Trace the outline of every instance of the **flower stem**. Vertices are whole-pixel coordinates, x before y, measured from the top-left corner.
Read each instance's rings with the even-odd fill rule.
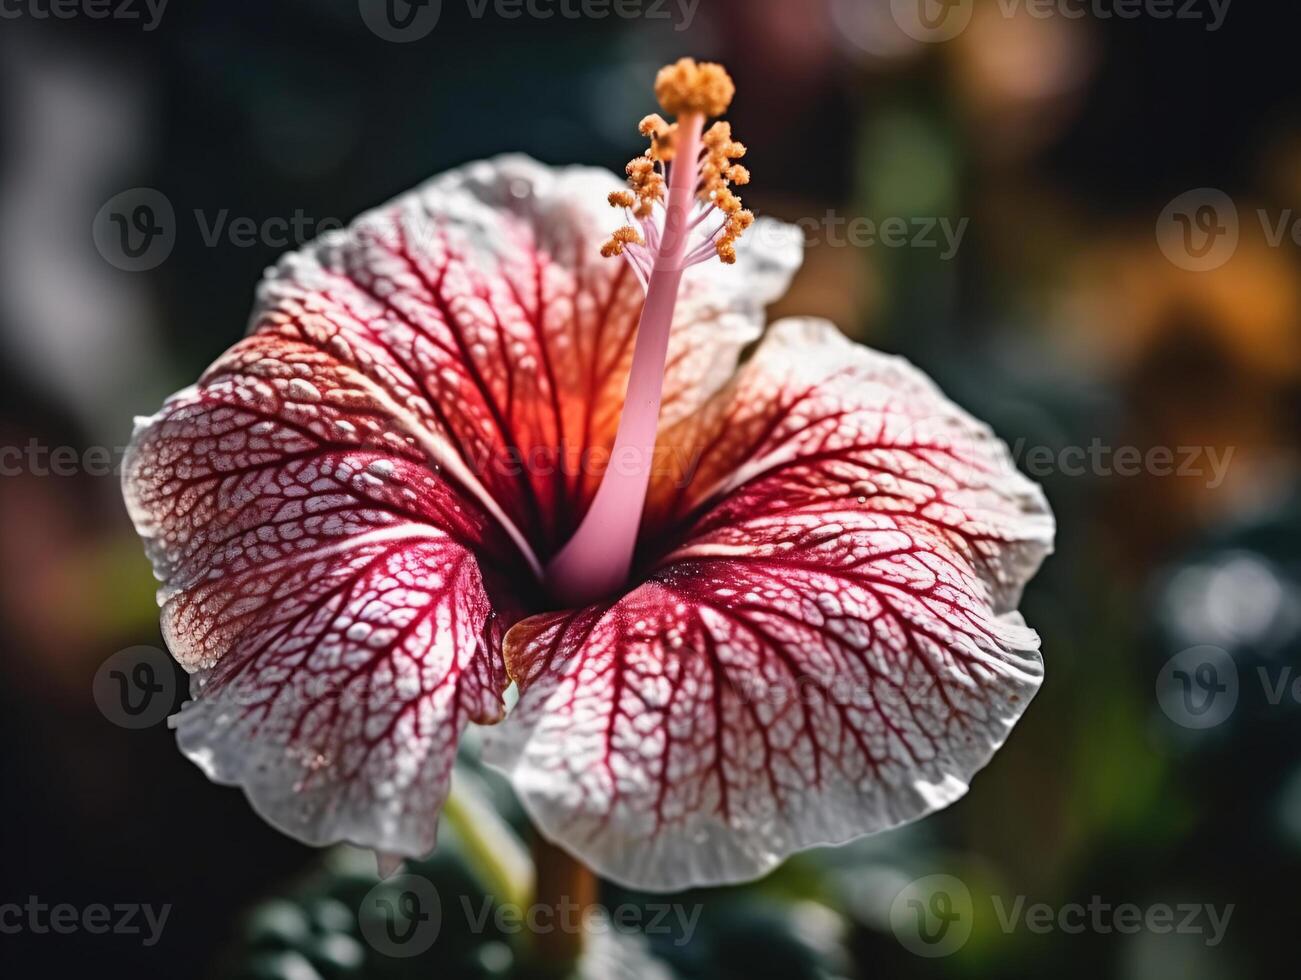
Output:
[[[535,833],[531,848],[536,877],[534,921],[547,924],[533,933],[533,950],[538,966],[549,976],[567,976],[581,955],[585,939],[584,928],[587,911],[597,898],[598,879],[587,867],[564,851]]]
[[[531,862],[522,840],[497,812],[490,801],[480,780],[472,773],[459,769],[454,773],[452,789],[444,806],[443,818],[459,839],[467,860],[480,877],[488,891],[502,903],[522,907],[526,905],[535,886]]]
[[[639,325],[626,395],[610,463],[587,514],[575,534],[546,568],[546,582],[556,598],[571,606],[584,605],[612,594],[628,581],[651,475],[669,338],[691,232],[691,214],[695,203],[698,172],[693,164],[701,150],[704,118],[698,114],[679,119],[679,140],[671,173],[663,239],[655,260]]]

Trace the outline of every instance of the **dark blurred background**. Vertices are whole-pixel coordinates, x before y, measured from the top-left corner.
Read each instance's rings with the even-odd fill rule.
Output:
[[[635,152],[655,68],[684,54],[724,61],[739,85],[731,118],[755,176],[746,204],[807,228],[807,264],[774,315],[823,314],[864,343],[908,355],[1010,443],[1021,467],[1045,485],[1060,522],[1058,552],[1031,587],[1022,611],[1043,636],[1048,680],[1018,729],[962,802],[926,822],[838,851],[801,856],[764,883],[700,898],[719,918],[710,952],[675,964],[680,975],[745,976],[1224,978],[1275,976],[1291,962],[1301,864],[1301,612],[1301,243],[1301,95],[1290,6],[1255,2],[1096,0],[929,0],[930,29],[900,0],[649,0],[631,18],[574,0],[525,8],[447,0],[427,36],[389,41],[359,0],[190,0],[166,5],[73,3],[70,18],[47,16],[48,0],[5,0],[0,21],[0,525],[0,902],[171,904],[160,942],[119,934],[0,934],[5,975],[206,976],[247,970],[249,912],[298,888],[321,858],[263,825],[236,791],[214,787],[178,753],[163,723],[131,731],[91,696],[97,671],[119,650],[160,645],[151,574],[124,513],[114,470],[135,414],[149,414],[242,333],[260,272],[283,251],[453,165],[505,151],[617,169]],[[1004,927],[992,912],[1020,898],[1027,903],[1234,907],[1221,939],[1181,929]],[[889,922],[890,897],[904,882],[934,874],[956,876],[974,897],[974,932],[944,957],[918,957]],[[126,256],[102,235],[108,213],[131,216],[150,188],[173,209],[173,224],[150,255]],[[748,934],[787,938],[792,956],[747,963]],[[870,231],[889,218],[907,223],[903,245]]]

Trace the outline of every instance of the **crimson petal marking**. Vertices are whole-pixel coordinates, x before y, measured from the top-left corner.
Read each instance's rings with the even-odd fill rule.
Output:
[[[1042,676],[1036,637],[1014,614],[996,618],[961,593],[960,576],[931,556],[918,560],[913,582],[876,563],[827,572],[831,554],[801,555],[808,565],[717,560],[678,564],[607,609],[532,617],[508,633],[507,661],[524,694],[513,712],[492,735],[489,759],[508,772],[537,826],[605,875],[633,887],[661,891],[747,880],[767,872],[793,851],[884,830],[945,806],[965,793],[968,778],[988,761],[1034,693]],[[834,543],[840,561],[852,544]]]
[[[851,345],[828,325],[791,320],[777,325],[731,387],[670,436],[698,463],[695,484],[661,487],[650,533],[685,514],[694,518],[688,537],[636,590],[609,606],[529,618],[506,636],[506,662],[523,695],[490,743],[490,759],[507,771],[538,826],[609,877],[639,888],[665,890],[743,880],[763,874],[794,850],[887,829],[950,804],[1002,743],[1042,681],[1038,637],[1008,605],[1051,546],[1052,518],[1036,488],[1001,463],[1002,446],[904,363]],[[961,436],[928,448],[917,431]]]
[[[258,812],[279,829],[313,846],[345,841],[391,854],[418,858],[434,848],[438,813],[446,799],[459,737],[469,721],[492,724],[502,717],[504,680],[496,650],[501,635],[472,554],[434,531],[423,537],[408,532],[359,537],[344,554],[285,562],[283,567],[257,569],[242,580],[260,614],[239,636],[241,651],[194,675],[193,697],[177,718],[178,745],[216,782],[241,786]],[[189,600],[204,605],[209,591],[200,587]]]
[[[598,248],[613,226],[606,196],[623,185],[609,172],[584,168],[552,169],[513,155],[455,170],[360,218],[348,231],[330,234],[284,260],[260,289],[257,330],[303,329],[304,312],[337,328],[323,339],[385,362],[381,382],[422,413],[425,424],[451,442],[472,479],[461,480],[493,504],[543,555],[563,543],[585,511],[601,476],[602,452],[613,443],[643,296],[625,264],[601,259]],[[678,312],[665,392],[665,420],[674,421],[694,409],[732,374],[740,348],[758,335],[764,305],[782,293],[800,259],[797,231],[770,222],[741,257],[742,270],[713,268],[688,276]]]
[[[490,603],[485,577],[500,598],[504,578],[523,573],[517,553],[494,520],[428,466],[421,436],[357,371],[312,347],[270,332],[248,337],[217,362],[200,387],[181,392],[138,428],[124,468],[124,495],[160,579],[163,635],[177,660],[191,672],[194,699],[177,718],[179,746],[216,781],[241,785],[259,812],[277,827],[312,844],[343,840],[413,857],[430,851],[459,734],[467,722],[499,719],[506,680],[500,654],[500,634],[519,614],[511,602]]]
[[[1055,525],[1041,488],[1018,472],[1005,445],[985,426],[947,399],[928,378],[902,358],[882,354],[851,342],[825,320],[791,319],[774,323],[756,354],[730,385],[698,413],[660,435],[669,459],[687,461],[690,468],[662,474],[656,485],[644,535],[648,540],[687,540],[683,549],[665,559],[749,548],[758,527],[777,528],[794,515],[820,513],[829,527],[846,514],[904,538],[930,540],[972,565],[988,589],[997,614],[1016,609],[1023,587],[1051,551]]]

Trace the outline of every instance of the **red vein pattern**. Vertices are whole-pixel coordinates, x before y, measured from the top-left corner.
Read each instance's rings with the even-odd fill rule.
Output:
[[[260,287],[249,335],[155,416],[140,422],[125,467],[123,494],[160,579],[163,632],[176,659],[194,674],[191,701],[177,719],[179,745],[217,781],[241,786],[268,821],[311,844],[343,840],[413,857],[431,850],[458,738],[466,724],[498,721],[507,680],[501,654],[502,633],[540,600],[531,573],[577,525],[600,479],[599,452],[612,442],[641,302],[640,290],[618,263],[601,262],[596,252],[609,229],[605,197],[621,183],[609,173],[579,169],[554,171],[519,157],[455,170],[282,260]],[[666,387],[666,423],[687,418],[732,375],[740,348],[759,333],[763,305],[780,294],[798,262],[798,236],[776,232],[735,270],[706,270],[689,280],[678,313]]]
[[[681,542],[655,561],[644,582],[608,605],[529,617],[506,636],[506,660],[523,696],[489,746],[541,828],[611,878],[657,891],[747,879],[762,874],[794,850],[892,827],[953,802],[999,746],[1040,684],[1039,640],[1014,611],[1022,588],[1051,548],[1053,520],[1040,491],[1014,471],[1005,447],[905,363],[851,344],[828,324],[786,320],[772,327],[762,346],[726,389],[661,435],[686,468],[660,477],[643,534],[647,542]]]

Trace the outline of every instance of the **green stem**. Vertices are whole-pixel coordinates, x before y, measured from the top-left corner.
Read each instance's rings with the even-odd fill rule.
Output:
[[[526,907],[534,888],[534,870],[529,855],[518,835],[497,813],[475,775],[458,769],[454,775],[452,789],[443,809],[443,816],[462,843],[466,856],[474,870],[479,874],[486,889],[501,904],[509,904],[521,908]]]

